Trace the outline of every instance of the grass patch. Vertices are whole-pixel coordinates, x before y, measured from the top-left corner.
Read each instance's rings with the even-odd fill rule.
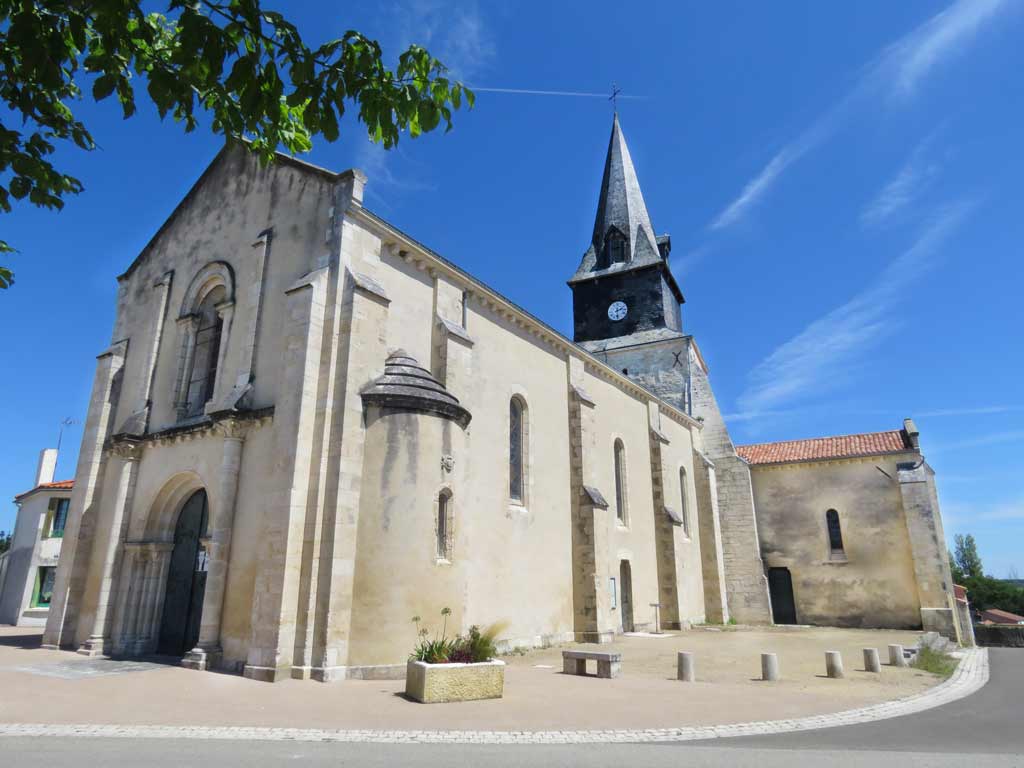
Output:
[[[960,661],[956,658],[926,646],[920,649],[912,665],[913,667],[939,676],[943,678],[950,678]]]

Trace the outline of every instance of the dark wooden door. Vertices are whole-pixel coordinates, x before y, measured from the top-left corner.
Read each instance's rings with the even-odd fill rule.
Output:
[[[634,624],[632,590],[631,579],[631,569],[628,561],[623,560],[620,563],[621,608],[623,632],[634,632]]]
[[[794,595],[791,575],[789,569],[773,567],[769,569],[768,577],[772,608],[773,619],[776,624],[796,624],[797,620]]]
[[[206,491],[198,491],[190,497],[181,510],[175,531],[173,549],[171,555],[157,651],[161,654],[181,656],[196,646],[198,639],[206,577],[206,573],[199,560],[200,538],[205,536],[208,513]]]

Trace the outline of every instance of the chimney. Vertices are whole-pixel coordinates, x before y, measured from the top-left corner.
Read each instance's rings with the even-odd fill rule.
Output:
[[[919,451],[919,432],[914,422],[911,418],[905,418],[903,424],[903,429],[912,448]]]
[[[58,454],[57,449],[51,448],[47,448],[40,452],[34,488],[46,483],[53,483]]]

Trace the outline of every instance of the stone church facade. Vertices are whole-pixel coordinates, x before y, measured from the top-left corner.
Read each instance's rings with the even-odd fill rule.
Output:
[[[320,680],[399,675],[415,639],[414,614],[428,619],[450,607],[449,628],[505,621],[504,645],[534,646],[567,641],[603,642],[622,632],[684,627],[696,622],[772,622],[769,573],[779,549],[765,550],[756,469],[732,443],[718,410],[698,346],[682,329],[682,295],[668,266],[671,240],[654,234],[617,117],[613,127],[592,242],[571,282],[575,313],[574,340],[567,338],[362,206],[365,177],[358,171],[335,173],[286,157],[266,169],[242,149],[224,149],[126,272],[120,276],[113,344],[99,356],[44,643],[90,654],[138,655],[156,652],[181,656],[186,666],[235,668],[253,679],[311,678]],[[890,616],[892,625],[940,627],[940,597],[951,590],[933,484],[901,496],[890,515],[906,521],[912,576],[891,582],[917,609]],[[860,625],[871,625],[878,591],[868,591],[855,608]],[[796,600],[822,589],[822,576],[796,580]],[[797,537],[820,536],[810,523],[788,529]],[[938,531],[940,554],[916,544]],[[808,618],[840,622],[826,611],[804,612]],[[901,509],[916,504],[916,529]]]

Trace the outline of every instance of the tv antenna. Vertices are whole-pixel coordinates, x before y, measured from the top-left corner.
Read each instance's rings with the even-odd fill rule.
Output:
[[[67,417],[60,422],[60,427],[58,439],[57,444],[57,449],[59,453],[61,444],[63,432],[65,428],[74,425],[79,424],[77,420],[70,417]]]

